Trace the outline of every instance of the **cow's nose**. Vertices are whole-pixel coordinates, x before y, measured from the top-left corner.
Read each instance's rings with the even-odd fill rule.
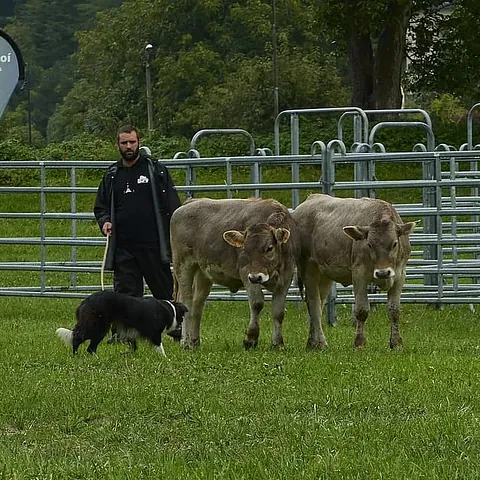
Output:
[[[375,269],[374,272],[374,277],[377,279],[387,279],[392,277],[396,274],[395,273],[393,269],[389,267],[390,268],[382,269]]]
[[[251,274],[248,274],[248,279],[250,283],[255,284],[261,284],[267,282],[269,278],[269,276],[263,273],[259,273],[253,274],[249,273]]]

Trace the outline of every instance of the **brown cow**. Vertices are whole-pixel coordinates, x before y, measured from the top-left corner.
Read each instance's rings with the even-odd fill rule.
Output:
[[[214,283],[228,287],[232,293],[243,287],[247,291],[250,310],[250,323],[243,342],[246,349],[257,345],[259,334],[259,317],[264,305],[263,287],[272,293],[272,312],[273,322],[272,345],[278,347],[283,345],[282,327],[286,297],[293,275],[296,261],[299,254],[299,243],[292,218],[287,208],[275,200],[267,199],[230,199],[216,200],[204,198],[189,201],[175,211],[171,220],[171,237],[173,269],[177,299],[182,299],[189,311],[184,320],[182,328],[182,345],[187,348],[197,347],[200,343],[200,323],[205,302]]]
[[[405,268],[411,250],[408,236],[414,227],[416,222],[404,223],[392,205],[382,200],[366,198],[356,199],[349,198],[343,199],[321,194],[310,195],[293,213],[301,240],[301,259],[299,263],[299,285],[304,284],[310,321],[310,330],[307,347],[312,348],[327,347],[321,321],[323,307],[330,291],[333,281],[341,283],[345,286],[353,284],[355,303],[356,334],[354,344],[356,348],[365,346],[364,325],[369,313],[369,302],[367,294],[367,286],[372,282],[388,292],[387,310],[391,325],[390,340],[390,347],[394,348],[402,344],[399,328],[399,318],[400,298],[405,278]]]

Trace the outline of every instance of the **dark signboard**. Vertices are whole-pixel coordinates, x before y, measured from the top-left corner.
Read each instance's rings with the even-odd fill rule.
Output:
[[[2,30],[0,28],[0,117],[1,117],[8,103],[11,96],[19,81],[24,79],[24,63],[19,49],[11,37]]]

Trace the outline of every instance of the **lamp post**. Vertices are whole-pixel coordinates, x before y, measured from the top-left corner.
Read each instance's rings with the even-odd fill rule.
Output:
[[[279,113],[279,97],[278,74],[277,49],[277,40],[276,9],[275,0],[272,0],[272,54],[274,89],[274,118],[276,119]]]
[[[145,57],[145,65],[146,87],[147,115],[147,123],[148,129],[150,132],[153,128],[153,101],[152,94],[151,71],[151,55],[153,52],[153,45],[148,42],[144,49]]]

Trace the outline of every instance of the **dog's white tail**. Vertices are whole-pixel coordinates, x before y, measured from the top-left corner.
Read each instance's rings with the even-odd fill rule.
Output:
[[[66,345],[71,346],[73,342],[73,331],[65,328],[58,328],[55,333]]]

